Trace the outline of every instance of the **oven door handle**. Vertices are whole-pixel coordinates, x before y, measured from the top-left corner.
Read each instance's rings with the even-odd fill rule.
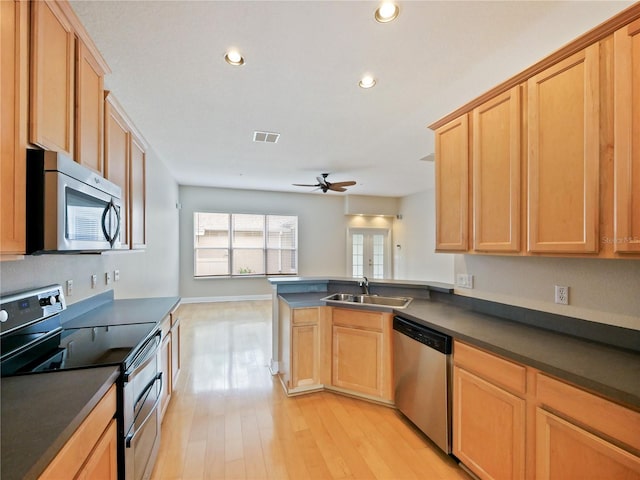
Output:
[[[146,400],[149,394],[155,383],[159,380],[160,382],[160,393],[155,401],[153,406],[148,414],[140,425],[141,426],[132,433],[127,435],[125,439],[126,448],[131,448],[131,445],[137,434],[147,422],[156,411],[162,398],[162,393],[161,395],[163,381],[162,380],[162,372],[159,372],[149,383],[145,389],[141,394],[136,402],[134,406],[134,411],[141,400]],[[134,422],[133,426],[135,426],[135,417]]]
[[[140,349],[138,354],[134,358],[131,363],[132,367],[124,373],[124,381],[125,383],[129,382],[132,377],[135,376],[136,372],[143,369],[147,364],[154,360],[159,347],[162,333],[159,329],[153,336],[153,337],[146,341],[144,345]],[[151,342],[156,342],[156,344],[151,351],[144,353]]]

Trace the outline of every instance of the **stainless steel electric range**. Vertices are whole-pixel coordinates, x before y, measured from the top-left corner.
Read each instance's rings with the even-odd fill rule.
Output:
[[[160,329],[156,323],[129,323],[97,325],[88,320],[79,323],[70,321],[63,323],[61,314],[67,308],[61,285],[52,285],[44,287],[5,295],[0,298],[0,366],[2,376],[45,374],[62,370],[83,369],[113,365],[119,366],[121,371],[118,381],[118,406],[117,410],[119,478],[127,480],[139,480],[150,476],[160,442],[160,424],[159,405],[162,386],[162,378],[158,365],[158,354],[161,337]]]

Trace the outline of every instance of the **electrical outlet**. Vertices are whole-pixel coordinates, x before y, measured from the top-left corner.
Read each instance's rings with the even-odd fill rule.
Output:
[[[111,274],[110,272],[106,272],[105,275],[105,284],[108,285],[111,283]]]
[[[91,275],[91,288],[94,289],[96,288],[97,284],[97,276],[98,275],[95,274]]]
[[[66,283],[66,294],[67,296],[71,296],[73,293],[73,280],[67,280]]]
[[[569,303],[569,286],[563,286],[555,285],[555,303],[559,304],[568,305]]]
[[[463,288],[467,288],[472,289],[473,287],[473,275],[469,274],[457,274],[456,277],[456,285]]]
[[[116,282],[120,280],[120,273],[118,269],[117,269],[115,270],[114,271],[114,282]]]

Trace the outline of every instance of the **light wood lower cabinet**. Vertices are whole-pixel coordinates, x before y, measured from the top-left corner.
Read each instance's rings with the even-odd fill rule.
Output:
[[[640,479],[640,413],[540,372],[455,340],[454,346],[453,425],[453,452],[465,466],[482,479],[512,479],[525,478],[529,480]]]
[[[392,372],[392,357],[391,346],[392,314],[348,309],[334,308],[332,318],[332,386],[389,401],[393,401]]]
[[[116,452],[117,438],[117,431],[115,418],[116,410],[116,387],[114,384],[89,414],[39,478],[41,480],[55,480],[71,478],[116,480],[117,476],[117,456]]]
[[[172,387],[172,340],[172,336],[170,328],[170,317],[166,317],[161,326],[162,336],[162,340],[160,348],[160,355],[159,360],[160,362],[159,369],[162,374],[162,388],[160,398],[160,415],[162,420],[171,399]]]
[[[291,385],[293,388],[320,384],[319,372],[320,368],[320,341],[319,326],[316,321],[316,324],[293,326],[291,334],[292,339],[291,380]]]
[[[177,308],[170,313],[171,325],[171,386],[172,390],[176,390],[177,381],[181,368],[181,331],[180,320],[177,309]]]
[[[481,479],[525,479],[525,414],[526,410],[524,392],[518,392],[518,387],[523,384],[525,372],[523,367],[490,355],[456,341],[454,345],[453,400],[453,453]]]

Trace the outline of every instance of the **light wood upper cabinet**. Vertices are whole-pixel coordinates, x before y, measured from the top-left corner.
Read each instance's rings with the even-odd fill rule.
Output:
[[[107,92],[104,101],[104,126],[105,177],[120,186],[122,190],[121,228],[120,235],[122,249],[142,249],[146,247],[146,145],[137,134],[135,127],[112,93]]]
[[[101,174],[103,173],[103,166],[104,96],[104,77],[105,71],[82,40],[78,39],[76,53],[76,115],[75,160]]]
[[[120,214],[120,245],[122,249],[128,249],[130,245],[129,216],[129,128],[118,104],[112,94],[108,93],[105,98],[104,115],[104,174],[107,179],[121,187],[121,196],[122,206]]]
[[[74,65],[74,32],[71,24],[57,2],[43,1],[31,2],[32,15],[31,34],[31,51],[30,142],[46,149],[65,153],[73,159],[74,111],[74,90],[75,86]]]
[[[617,31],[614,35],[614,151],[615,185],[614,230],[613,247],[615,252],[622,253],[640,252],[640,19]]]
[[[129,172],[130,184],[129,188],[130,208],[130,222],[129,227],[131,234],[131,245],[133,249],[141,249],[146,247],[146,148],[139,138],[132,133],[130,135],[130,163]]]
[[[520,85],[473,109],[472,147],[473,177],[473,247],[476,251],[499,252],[516,252],[520,250],[521,146],[520,138],[521,116]]]
[[[468,228],[469,218],[468,214],[469,192],[469,162],[468,139],[469,131],[467,114],[462,116],[437,129],[435,133],[436,219],[436,251],[466,251],[468,247]]]
[[[25,253],[26,245],[25,219],[26,213],[26,169],[28,70],[28,3],[23,1],[0,1],[0,8],[0,57],[1,61],[0,72],[0,146],[1,152],[0,173],[0,254],[20,255]]]
[[[599,45],[596,43],[528,79],[528,193],[529,252],[587,253],[598,252],[599,198]]]

